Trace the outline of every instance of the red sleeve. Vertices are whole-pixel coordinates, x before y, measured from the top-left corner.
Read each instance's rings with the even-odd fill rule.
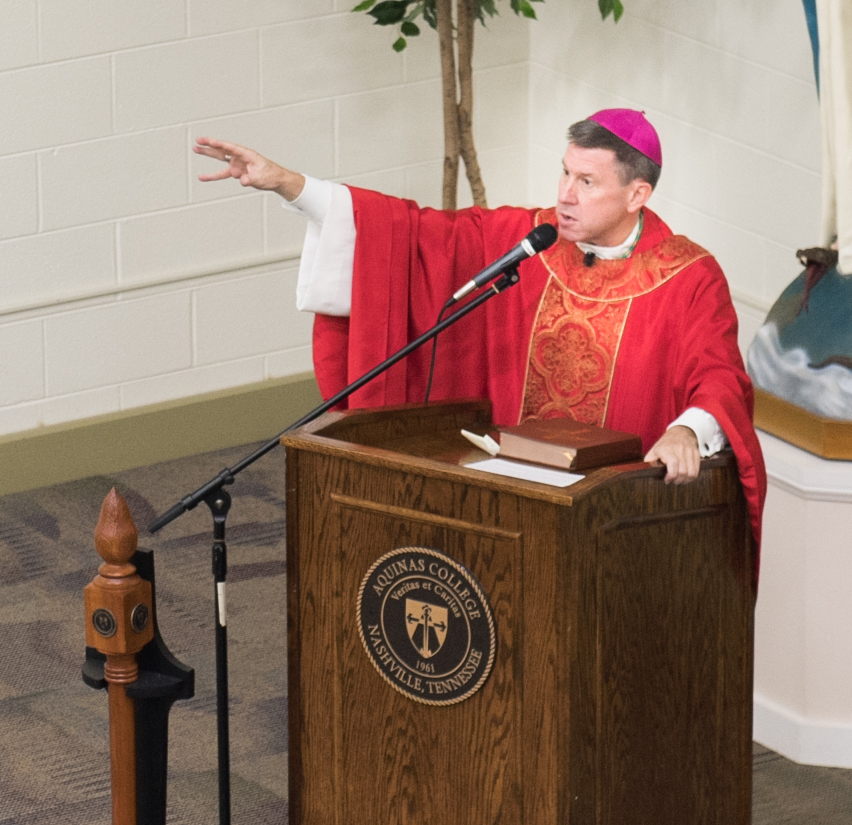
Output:
[[[445,302],[466,281],[521,240],[531,230],[534,211],[508,208],[487,211],[476,208],[452,212],[420,208],[412,202],[352,187],[356,234],[351,319],[316,317],[314,332],[314,361],[322,396],[329,398],[434,325]],[[504,419],[512,405],[516,416],[520,397],[516,384],[523,380],[523,368],[509,362],[526,353],[528,307],[541,290],[540,278],[533,276],[475,311],[439,335],[435,378],[431,396],[433,400],[468,397],[490,397],[495,403],[495,419]],[[357,408],[424,400],[432,347],[430,342],[350,396],[348,407]]]
[[[698,407],[713,415],[724,431],[736,456],[739,472],[749,507],[753,535],[759,546],[762,514],[766,491],[766,475],[761,450],[753,425],[753,389],[744,368],[737,341],[737,320],[725,277],[716,261],[708,255],[686,268],[657,289],[633,301],[620,347],[607,417],[607,426],[641,434],[645,451],[651,448],[670,423],[689,407]]]
[[[682,369],[685,375],[686,395],[684,407],[698,407],[713,415],[725,433],[736,456],[740,477],[749,506],[754,537],[758,548],[760,543],[762,514],[767,490],[767,478],[761,449],[753,424],[754,398],[753,388],[744,368],[737,338],[738,323],[726,280],[715,260],[710,259],[711,277],[703,279],[694,293],[690,314],[692,319],[683,325],[683,345],[681,349]]]

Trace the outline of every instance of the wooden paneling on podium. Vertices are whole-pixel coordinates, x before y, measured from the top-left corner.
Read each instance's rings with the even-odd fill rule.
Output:
[[[664,485],[661,471],[640,463],[599,469],[565,489],[489,475],[463,466],[486,455],[471,447],[459,430],[486,432],[491,422],[487,401],[330,413],[281,440],[287,446],[290,825],[746,825],[751,819],[751,732],[753,640],[752,544],[747,513],[731,453],[703,461],[699,480],[687,486]],[[428,704],[441,696],[419,684],[421,700],[402,691],[418,683],[412,669],[398,666],[382,674],[359,634],[359,589],[375,562],[397,548],[428,548],[463,566],[480,586],[493,615],[496,648],[492,670],[479,688],[459,702]],[[432,666],[424,637],[408,632],[417,669]],[[441,632],[436,599],[432,617],[434,648]],[[419,621],[410,608],[398,631]]]

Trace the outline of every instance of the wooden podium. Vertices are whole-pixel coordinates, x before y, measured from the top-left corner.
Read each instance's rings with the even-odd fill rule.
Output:
[[[486,457],[460,435],[462,427],[483,434],[490,426],[489,402],[468,401],[427,407],[403,407],[329,414],[281,439],[287,449],[290,825],[745,825],[751,821],[751,735],[753,642],[752,538],[732,454],[703,461],[699,480],[687,486],[664,485],[661,470],[640,463],[599,469],[565,489],[491,475],[463,466]],[[378,671],[360,638],[356,613],[362,581],[376,560],[397,547],[431,548],[462,564],[478,581],[492,609],[497,640],[493,668],[479,689],[461,702],[435,706],[408,697]]]

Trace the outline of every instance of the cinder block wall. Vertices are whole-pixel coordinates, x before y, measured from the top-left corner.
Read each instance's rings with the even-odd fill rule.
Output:
[[[439,202],[442,140],[437,39],[430,29],[401,56],[390,49],[395,33],[351,12],[352,0],[251,0],[239,3],[210,0],[17,0],[5,4],[0,39],[0,304],[0,435],[309,371],[311,318],[294,310],[295,279],[304,228],[301,219],[281,209],[277,197],[244,191],[237,182],[201,185],[195,177],[211,163],[190,153],[194,137],[203,133],[246,143],[300,171],[381,189],[434,204]],[[478,136],[492,203],[525,199],[529,29],[506,9],[477,43]]]

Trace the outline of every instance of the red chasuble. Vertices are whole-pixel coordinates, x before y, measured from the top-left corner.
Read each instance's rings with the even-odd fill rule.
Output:
[[[571,415],[579,420],[639,434],[647,452],[684,409],[697,406],[715,416],[735,452],[757,543],[767,482],[761,452],[752,424],[753,394],[737,344],[737,321],[724,275],[715,260],[704,250],[670,230],[655,214],[645,209],[643,233],[630,258],[585,266],[577,245],[563,241],[520,265],[521,281],[439,335],[432,399],[490,397],[496,425],[516,424],[523,418]],[[351,318],[317,315],[314,330],[314,360],[320,390],[327,399],[432,326],[449,297],[480,270],[514,246],[538,223],[553,222],[553,210],[469,209],[453,213],[421,208],[412,202],[352,188],[357,233]],[[352,409],[424,400],[432,346],[428,344],[349,397]]]

